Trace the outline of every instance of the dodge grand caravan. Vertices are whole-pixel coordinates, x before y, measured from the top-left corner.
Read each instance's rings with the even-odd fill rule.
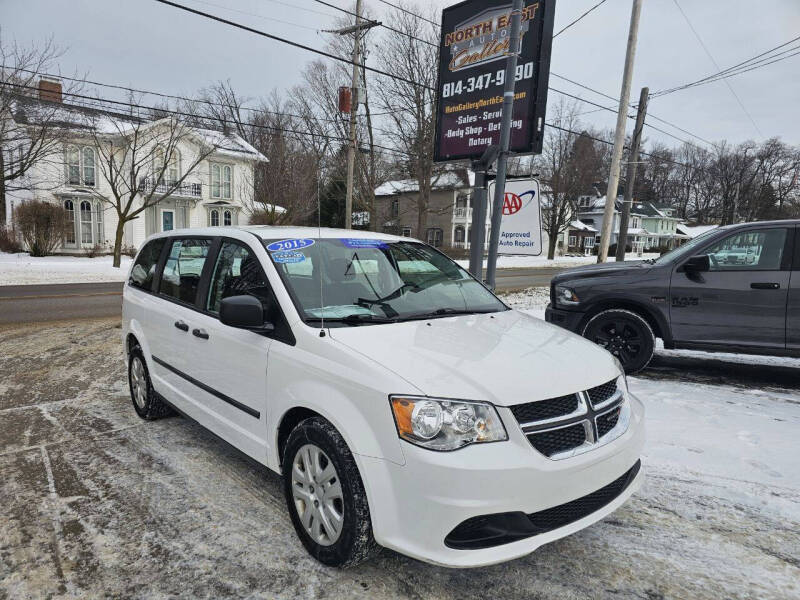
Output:
[[[620,364],[611,354],[576,335],[509,308],[466,271],[433,248],[411,239],[364,232],[273,227],[215,228],[157,233],[139,251],[124,289],[123,332],[133,407],[143,419],[156,419],[177,410],[281,475],[292,524],[308,552],[326,565],[349,566],[370,557],[381,545],[428,562],[455,567],[487,565],[525,555],[546,543],[586,527],[618,508],[639,486],[643,477],[639,458],[643,443],[643,406],[629,392]]]

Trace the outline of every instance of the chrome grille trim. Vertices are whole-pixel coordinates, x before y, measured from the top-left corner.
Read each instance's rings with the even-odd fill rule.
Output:
[[[618,389],[614,394],[596,405],[592,404],[588,391],[582,391],[575,394],[578,399],[578,408],[571,413],[562,416],[523,423],[519,423],[520,429],[535,451],[552,460],[561,460],[577,456],[603,446],[617,439],[627,431],[630,421],[630,405],[623,390]],[[548,456],[535,447],[531,438],[538,435],[574,426],[581,423],[585,431],[585,441],[576,447]],[[598,435],[598,419],[617,409],[620,413],[616,424],[603,436]]]

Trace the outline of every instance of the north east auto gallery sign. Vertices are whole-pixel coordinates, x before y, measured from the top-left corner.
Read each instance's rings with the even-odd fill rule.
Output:
[[[501,116],[505,79],[505,58],[510,50],[511,0],[469,0],[447,8],[443,11],[440,47],[435,160],[439,162],[480,158],[488,146],[499,143]],[[510,150],[518,154],[541,153],[547,93],[555,0],[526,0],[523,7],[518,65],[515,75],[516,85]]]

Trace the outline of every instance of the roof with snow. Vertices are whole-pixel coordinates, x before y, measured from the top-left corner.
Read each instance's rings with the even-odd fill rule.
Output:
[[[597,232],[597,229],[587,224],[586,224],[579,220],[575,220],[570,223],[569,228],[574,230],[590,232]]]
[[[471,188],[474,184],[474,172],[465,169],[447,171],[431,178],[432,190],[464,189]],[[387,182],[375,189],[375,196],[390,196],[408,193],[414,193],[418,192],[419,186],[417,179],[407,179]]]
[[[156,126],[170,118],[156,119],[146,119],[137,115],[125,114],[97,108],[41,100],[33,97],[17,96],[11,106],[11,111],[15,122],[21,125],[35,125],[44,121],[50,122],[57,127],[93,134],[115,136],[123,136],[137,128]],[[262,162],[268,162],[267,158],[240,136],[235,133],[197,127],[187,127],[190,134],[201,139],[203,143],[215,147],[215,154]]]

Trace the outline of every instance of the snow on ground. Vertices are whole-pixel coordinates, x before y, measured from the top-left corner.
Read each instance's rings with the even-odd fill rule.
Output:
[[[127,277],[132,258],[122,256],[121,268],[112,267],[113,256],[102,256],[93,258],[65,256],[32,257],[26,253],[0,253],[0,285],[14,285],[101,282],[109,282],[124,281]]]
[[[497,268],[520,268],[543,267],[573,267],[583,265],[594,264],[598,261],[596,256],[558,256],[552,260],[548,260],[545,254],[538,256],[498,256]],[[648,259],[657,258],[661,255],[657,253],[645,253],[640,257],[634,254],[628,253],[626,259],[628,261],[643,260]],[[467,268],[469,264],[469,260],[456,260],[456,262],[463,267]],[[612,256],[608,261],[612,262],[615,260]],[[484,268],[486,265],[486,260],[484,260]]]

